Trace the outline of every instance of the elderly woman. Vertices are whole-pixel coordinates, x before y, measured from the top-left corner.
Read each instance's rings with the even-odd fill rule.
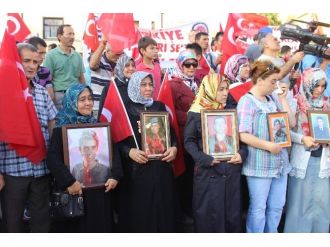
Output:
[[[246,227],[247,232],[277,232],[277,228],[279,224],[286,197],[287,175],[291,169],[287,150],[279,145],[270,141],[269,131],[267,122],[267,113],[282,111],[288,112],[289,118],[289,122],[293,123],[294,115],[291,113],[290,108],[286,99],[287,91],[277,97],[275,94],[271,95],[275,88],[278,80],[280,70],[269,61],[258,61],[253,64],[251,73],[253,84],[252,89],[240,99],[237,107],[240,137],[241,141],[248,145],[249,154],[243,166],[242,174],[246,176],[250,198]]]
[[[297,108],[298,122],[295,131],[292,135],[293,145],[291,155],[291,163],[293,168],[289,175],[286,218],[284,232],[328,232],[330,223],[330,184],[329,179],[330,175],[329,146],[316,143],[314,139],[309,136],[307,109],[319,110],[321,112],[330,110],[328,98],[324,96],[325,90],[327,86],[326,75],[323,71],[318,68],[309,68],[303,72],[302,79],[302,90],[296,97],[298,100],[298,110]]]
[[[114,80],[124,104],[126,106],[130,100],[129,100],[127,91],[128,83],[129,80],[131,76],[136,70],[135,62],[134,62],[133,58],[132,58],[128,56],[124,53],[118,58],[114,71]],[[98,114],[98,119],[99,119],[105,100],[109,87],[110,83],[108,83],[104,88],[101,95]]]
[[[58,189],[66,190],[73,195],[83,193],[85,208],[85,216],[76,220],[68,220],[54,225],[54,230],[61,232],[112,232],[112,222],[113,224],[111,202],[109,193],[105,193],[115,188],[122,174],[120,158],[118,161],[118,150],[113,146],[114,153],[112,162],[111,175],[104,184],[105,189],[83,190],[82,184],[71,174],[69,169],[64,163],[62,132],[61,127],[66,124],[81,124],[96,123],[96,119],[92,115],[93,104],[92,91],[89,87],[83,84],[77,83],[70,87],[66,92],[63,103],[63,107],[56,117],[56,128],[54,129],[47,157],[47,163],[48,167],[55,179],[55,184]]]
[[[134,133],[138,147],[137,147],[133,137],[129,137],[120,143],[120,149],[122,156],[127,158],[123,161],[125,174],[121,188],[121,201],[119,219],[120,232],[142,232],[146,233],[157,232],[174,232],[175,212],[174,181],[173,171],[171,163],[175,158],[177,151],[174,131],[171,131],[171,146],[163,153],[159,160],[149,160],[147,154],[140,149],[141,145],[141,139],[140,128],[145,127],[140,125],[140,113],[143,111],[151,111],[153,112],[166,111],[165,105],[160,102],[153,100],[154,85],[152,75],[146,72],[139,71],[132,74],[128,86],[128,95],[131,102],[126,107],[127,111]]]
[[[193,158],[195,162],[193,194],[193,213],[197,232],[241,232],[241,206],[240,183],[242,163],[246,158],[247,154],[247,149],[245,145],[241,145],[240,149],[229,161],[221,161],[203,152],[201,118],[201,110],[204,109],[227,109],[226,104],[228,93],[229,81],[215,74],[209,76],[205,76],[203,80],[198,94],[188,113],[188,118],[184,133],[185,143],[185,148]]]

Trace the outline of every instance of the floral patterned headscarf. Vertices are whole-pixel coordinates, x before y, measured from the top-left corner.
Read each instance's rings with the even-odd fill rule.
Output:
[[[141,94],[141,93],[140,89],[142,80],[148,76],[150,76],[151,77],[153,82],[154,82],[152,74],[142,71],[137,71],[133,73],[129,81],[128,86],[128,95],[131,100],[135,103],[143,104],[144,105],[148,107],[152,105],[153,103],[153,98],[144,98]]]
[[[201,109],[222,109],[225,107],[224,106],[216,101],[218,87],[219,85],[222,81],[226,81],[229,86],[229,80],[226,78],[214,73],[204,77],[194,101],[192,105],[189,110],[189,111],[199,113]]]
[[[93,117],[93,113],[90,113],[92,114],[87,116],[81,115],[78,111],[78,99],[80,94],[86,89],[88,89],[92,96],[92,91],[90,87],[84,84],[78,83],[77,83],[69,87],[69,88],[66,92],[63,99],[63,108],[60,110],[55,119],[55,125],[56,127],[60,127],[65,124],[89,123],[94,123],[98,121]]]
[[[297,99],[299,118],[300,116],[300,127],[305,135],[309,135],[308,120],[307,114],[307,110],[311,108],[325,111],[330,109],[328,101],[328,97],[324,96],[324,93],[317,98],[313,98],[313,92],[316,85],[323,79],[327,79],[325,72],[319,68],[309,68],[303,71],[302,78],[302,83],[300,92],[294,97]],[[327,87],[327,80],[326,85]]]

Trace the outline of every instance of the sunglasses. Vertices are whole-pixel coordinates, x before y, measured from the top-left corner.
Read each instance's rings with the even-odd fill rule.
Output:
[[[269,64],[265,71],[260,74],[259,77],[261,77],[267,73],[268,72],[276,69],[276,68],[272,63],[270,64]]]
[[[187,68],[190,68],[192,65],[193,68],[197,68],[198,64],[199,63],[191,62],[193,63],[186,62],[188,63],[183,63],[183,66]]]

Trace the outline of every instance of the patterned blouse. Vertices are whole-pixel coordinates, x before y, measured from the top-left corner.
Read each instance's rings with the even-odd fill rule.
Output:
[[[270,140],[267,117],[267,113],[276,112],[280,109],[280,104],[272,97],[267,96],[267,102],[263,102],[255,98],[252,94],[248,93],[241,98],[237,106],[239,127],[239,133],[248,133],[264,140]],[[248,146],[249,155],[243,165],[242,174],[247,176],[266,177],[278,177],[289,172],[291,168],[289,161],[287,149],[283,148],[280,153],[276,155],[262,149],[255,148],[251,146]]]

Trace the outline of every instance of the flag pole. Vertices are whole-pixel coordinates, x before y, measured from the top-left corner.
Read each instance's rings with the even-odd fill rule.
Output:
[[[116,91],[121,103],[124,107],[125,115],[128,121],[130,129],[133,134],[133,136],[137,149],[140,149],[138,144],[137,141],[135,134],[131,125],[131,123],[126,110],[126,106],[124,104],[122,100],[122,98],[117,87],[113,76],[111,80],[111,81],[114,85]]]

